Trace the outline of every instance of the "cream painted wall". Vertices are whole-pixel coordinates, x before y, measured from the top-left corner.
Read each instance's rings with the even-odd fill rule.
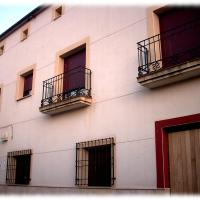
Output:
[[[156,167],[154,122],[159,120],[193,114],[200,112],[199,104],[200,100],[200,82],[199,78],[152,90],[147,89],[137,84],[137,42],[147,38],[146,7],[66,7],[66,11],[63,16],[55,21],[51,21],[52,9],[48,9],[31,21],[31,34],[28,39],[23,42],[19,42],[20,29],[6,39],[6,53],[0,57],[0,84],[4,84],[0,118],[0,128],[11,124],[13,128],[13,139],[9,138],[8,142],[0,144],[0,184],[5,184],[6,162],[7,152],[29,148],[33,151],[31,163],[31,180],[30,185],[57,186],[74,187],[75,177],[75,143],[84,141],[109,137],[114,137],[116,142],[115,151],[115,165],[116,177],[115,188],[156,188]],[[58,51],[89,36],[90,38],[90,68],[92,72],[92,92],[93,102],[91,106],[83,109],[67,112],[54,116],[50,116],[40,113],[39,109],[42,93],[42,81],[55,76],[55,56]],[[16,78],[18,72],[36,62],[35,94],[31,97],[17,102],[15,98]]]

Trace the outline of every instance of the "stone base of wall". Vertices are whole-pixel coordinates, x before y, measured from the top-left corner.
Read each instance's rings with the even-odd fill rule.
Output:
[[[0,194],[3,195],[9,194],[24,195],[38,195],[42,194],[51,195],[115,195],[119,194],[128,195],[132,194],[135,195],[137,194],[142,195],[154,195],[159,194],[166,195],[170,195],[170,189],[122,189],[94,188],[90,188],[62,187],[54,187],[34,186],[16,186],[0,185]]]

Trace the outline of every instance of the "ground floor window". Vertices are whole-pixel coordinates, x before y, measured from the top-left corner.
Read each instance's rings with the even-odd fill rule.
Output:
[[[7,159],[7,164],[6,179],[6,183],[9,184],[29,184],[30,178],[30,171],[31,153],[31,149],[27,149],[29,150],[24,150],[18,151],[8,152]]]
[[[114,183],[114,138],[105,138],[107,139],[103,139],[90,141],[78,143],[76,145],[76,185],[83,186],[100,186],[109,187],[113,185]]]

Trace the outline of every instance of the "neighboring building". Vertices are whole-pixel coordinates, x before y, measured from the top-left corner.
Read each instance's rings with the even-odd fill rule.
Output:
[[[160,6],[154,7],[145,6],[141,7],[96,7],[62,5],[58,6],[40,6],[34,10],[0,35],[0,185],[0,192],[53,192],[57,188],[59,192],[73,191],[116,192],[165,192],[170,187],[172,192],[200,192],[200,68],[200,8]],[[25,185],[30,187],[17,187],[17,185]]]

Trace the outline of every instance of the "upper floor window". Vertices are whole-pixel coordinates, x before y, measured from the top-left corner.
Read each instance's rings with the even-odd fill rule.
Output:
[[[63,13],[63,6],[57,6],[59,7],[55,7],[53,11],[53,20],[55,20],[60,17],[61,17],[61,16]]]
[[[44,113],[51,114],[55,114],[61,112],[68,111],[74,109],[85,107],[91,105],[92,101],[91,90],[91,70],[87,68],[88,64],[89,56],[88,52],[89,38],[84,38],[84,39],[61,50],[56,54],[56,73],[57,75],[44,81],[43,82],[43,88],[41,104],[40,111]],[[54,104],[54,106],[51,105]]]
[[[175,7],[163,12],[158,13],[160,29],[161,36],[160,41],[161,39],[161,49],[162,53],[163,63],[162,62],[163,67],[168,67],[182,63],[199,58],[200,58],[200,41],[199,37],[200,33],[200,19],[199,15],[200,11],[200,8],[192,7]]]
[[[34,77],[35,71],[35,66],[33,65],[18,73],[17,84],[17,91],[16,93],[17,97],[16,95],[17,100],[18,100],[31,96],[33,93],[34,79],[35,75]]]
[[[24,86],[23,95],[24,97],[28,95],[31,95],[32,87],[33,73],[33,71],[30,71],[30,74],[24,76]]]
[[[68,52],[67,52],[61,56],[59,56],[59,60],[60,58],[62,62],[60,62],[63,73],[58,75],[43,82],[43,93],[42,106],[58,102],[76,97],[84,96],[85,97],[90,97],[91,93],[91,72],[90,70],[86,68],[86,45],[84,44],[72,50]]]
[[[0,56],[3,55],[4,51],[4,45],[1,45],[0,48]]]
[[[22,31],[21,36],[21,41],[22,41],[28,38],[29,30],[27,27],[26,29]]]
[[[157,34],[151,37],[138,42],[138,49],[139,69],[138,67],[139,77],[141,77],[156,72],[170,68],[174,68],[175,66],[182,65],[187,62],[191,62],[196,61],[200,59],[200,41],[199,37],[200,33],[200,19],[199,15],[200,11],[200,8],[196,7],[163,7],[154,11],[155,18],[153,19],[155,23],[154,25],[160,29],[160,34]]]

